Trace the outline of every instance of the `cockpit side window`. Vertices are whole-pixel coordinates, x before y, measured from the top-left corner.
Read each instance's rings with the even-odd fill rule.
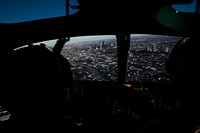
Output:
[[[172,5],[172,7],[175,11],[176,9],[176,12],[191,13],[200,13],[200,1],[198,0],[194,0],[190,3],[184,4],[176,4]]]
[[[79,7],[80,5],[77,0],[28,0],[24,1],[18,0],[1,0],[0,3],[0,23],[18,23],[30,21],[35,20],[45,19],[50,18],[63,17],[67,15],[72,15],[78,12],[80,9]]]
[[[130,47],[127,66],[127,74],[126,78],[128,82],[132,81],[141,82],[168,82],[170,81],[170,77],[168,72],[166,71],[165,66],[166,59],[168,54],[176,43],[183,37],[174,36],[154,35],[147,35],[149,34],[143,35],[136,35],[132,34],[131,38]]]

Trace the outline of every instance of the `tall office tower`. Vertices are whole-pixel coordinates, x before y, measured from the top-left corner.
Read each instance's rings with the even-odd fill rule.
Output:
[[[156,47],[156,43],[155,45],[153,42],[152,47],[153,52],[156,52],[157,51]]]

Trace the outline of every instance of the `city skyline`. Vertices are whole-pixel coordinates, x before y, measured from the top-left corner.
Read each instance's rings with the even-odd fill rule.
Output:
[[[79,80],[86,80],[109,81],[117,81],[117,44],[115,39],[110,39],[108,40],[97,41],[93,41],[86,43],[82,43],[79,45],[74,44],[64,48],[62,53],[69,61],[71,63],[74,74],[74,79]],[[164,67],[164,62],[166,57],[173,45],[177,43],[180,37],[166,36],[158,36],[146,35],[138,36],[138,35],[132,38],[130,44],[130,48],[127,63],[127,80],[132,81],[151,81],[155,82],[163,80],[169,80],[169,77],[167,77],[167,73]]]

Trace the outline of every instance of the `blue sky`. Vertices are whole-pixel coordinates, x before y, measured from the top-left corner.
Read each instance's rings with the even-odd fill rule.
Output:
[[[39,19],[64,16],[66,15],[66,0],[0,0],[0,23],[14,23],[32,20]],[[195,5],[197,0],[193,0],[193,2],[188,4],[177,4],[173,5],[173,8],[178,11],[187,12],[194,12],[195,10]],[[78,5],[80,4],[76,1],[78,0],[69,0],[70,5]],[[79,9],[74,9],[70,8],[69,14],[72,14],[78,12]]]
[[[3,23],[13,23],[26,21],[33,20],[40,18],[41,19],[45,18],[56,17],[65,16],[66,14],[66,0],[0,0],[0,22]],[[76,5],[78,4],[77,0],[70,0],[70,4],[72,5]],[[70,10],[69,14],[72,14],[78,11],[70,8]]]
[[[197,0],[193,0],[193,2],[188,4],[175,4],[172,6],[175,10],[183,12],[188,12],[192,13],[193,12],[194,13],[195,12],[195,8],[196,6]]]

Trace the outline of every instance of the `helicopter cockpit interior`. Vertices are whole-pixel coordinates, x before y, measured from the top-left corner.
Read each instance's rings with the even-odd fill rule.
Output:
[[[10,131],[17,130],[22,131],[32,130],[69,132],[78,131],[119,131],[117,130],[131,131],[137,133],[150,121],[163,116],[180,113],[193,114],[192,109],[196,110],[194,118],[198,118],[198,110],[196,107],[200,103],[198,99],[198,78],[193,78],[199,75],[198,55],[198,51],[200,23],[200,0],[139,0],[133,1],[125,0],[121,1],[91,0],[29,0],[25,1],[9,0],[2,0],[0,3],[0,18],[1,60],[2,82],[0,101],[0,131]],[[192,131],[196,131],[200,130],[200,114],[198,119],[192,120]],[[196,104],[193,107],[191,103]]]

